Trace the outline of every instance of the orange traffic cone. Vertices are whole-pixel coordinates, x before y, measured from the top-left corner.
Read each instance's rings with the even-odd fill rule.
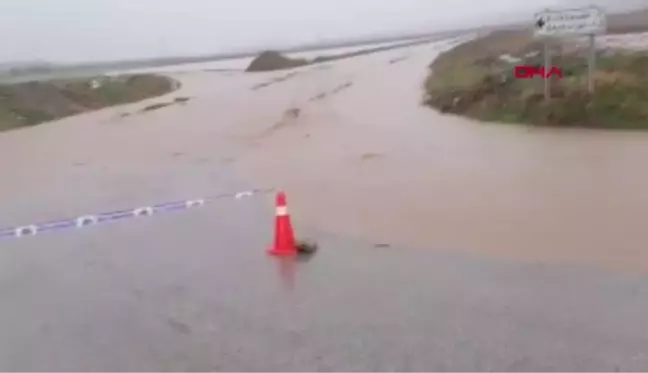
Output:
[[[270,254],[278,256],[296,256],[298,253],[296,246],[293,228],[291,222],[290,216],[287,209],[286,196],[284,192],[278,192],[276,196],[276,211],[275,236],[274,245],[268,251]]]

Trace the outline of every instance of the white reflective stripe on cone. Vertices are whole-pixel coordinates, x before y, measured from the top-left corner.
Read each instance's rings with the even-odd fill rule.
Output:
[[[276,216],[287,216],[288,214],[288,210],[286,206],[278,206],[276,209]]]

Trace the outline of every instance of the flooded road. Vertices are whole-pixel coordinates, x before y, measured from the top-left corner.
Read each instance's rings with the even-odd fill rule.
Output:
[[[579,130],[534,129],[526,127],[478,123],[453,116],[442,115],[419,105],[422,100],[421,86],[428,64],[437,52],[429,48],[412,48],[409,53],[395,52],[340,62],[336,68],[295,78],[251,97],[248,103],[256,112],[250,121],[280,121],[280,113],[264,109],[270,100],[276,102],[275,107],[299,107],[300,116],[274,128],[271,134],[257,140],[249,158],[254,174],[292,191],[300,217],[331,231],[432,250],[477,252],[530,261],[564,262],[635,271],[648,271],[648,232],[643,225],[648,208],[648,179],[641,166],[648,157],[648,134]],[[322,93],[327,94],[322,100],[308,101]],[[336,87],[353,84],[336,94]],[[396,64],[388,63],[399,57],[407,58]]]
[[[648,238],[642,219],[648,209],[648,180],[640,167],[648,157],[648,135],[637,133],[555,130],[481,124],[421,108],[421,85],[429,62],[448,45],[439,43],[375,54],[286,72],[255,74],[204,72],[179,74],[183,89],[167,96],[0,135],[0,166],[7,175],[0,184],[0,226],[11,225],[269,186],[286,189],[298,234],[318,239],[321,253],[307,262],[278,262],[264,253],[272,237],[272,197],[228,200],[203,209],[0,242],[0,331],[0,370],[106,371],[305,370],[511,370],[641,370],[648,366],[648,256],[643,244]],[[183,96],[189,102],[141,113],[143,107]]]

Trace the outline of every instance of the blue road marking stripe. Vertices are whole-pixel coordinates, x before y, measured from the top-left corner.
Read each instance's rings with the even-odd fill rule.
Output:
[[[30,237],[45,232],[69,229],[80,229],[93,226],[101,223],[154,216],[160,213],[171,212],[192,209],[204,206],[209,203],[228,198],[239,199],[250,197],[261,194],[266,194],[274,191],[273,187],[268,189],[258,189],[234,193],[225,193],[205,198],[200,198],[188,200],[162,203],[148,206],[140,206],[135,208],[94,214],[87,214],[73,218],[56,220],[43,223],[31,224],[0,229],[0,239],[7,238],[15,238]]]

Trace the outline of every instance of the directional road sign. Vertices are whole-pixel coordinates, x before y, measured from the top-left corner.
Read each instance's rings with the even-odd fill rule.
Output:
[[[534,33],[536,37],[544,37],[553,36],[558,37],[563,36],[586,35],[592,35],[604,33],[606,29],[606,21],[605,12],[601,9],[597,7],[586,7],[586,8],[555,10],[546,10],[535,14],[534,23]]]

